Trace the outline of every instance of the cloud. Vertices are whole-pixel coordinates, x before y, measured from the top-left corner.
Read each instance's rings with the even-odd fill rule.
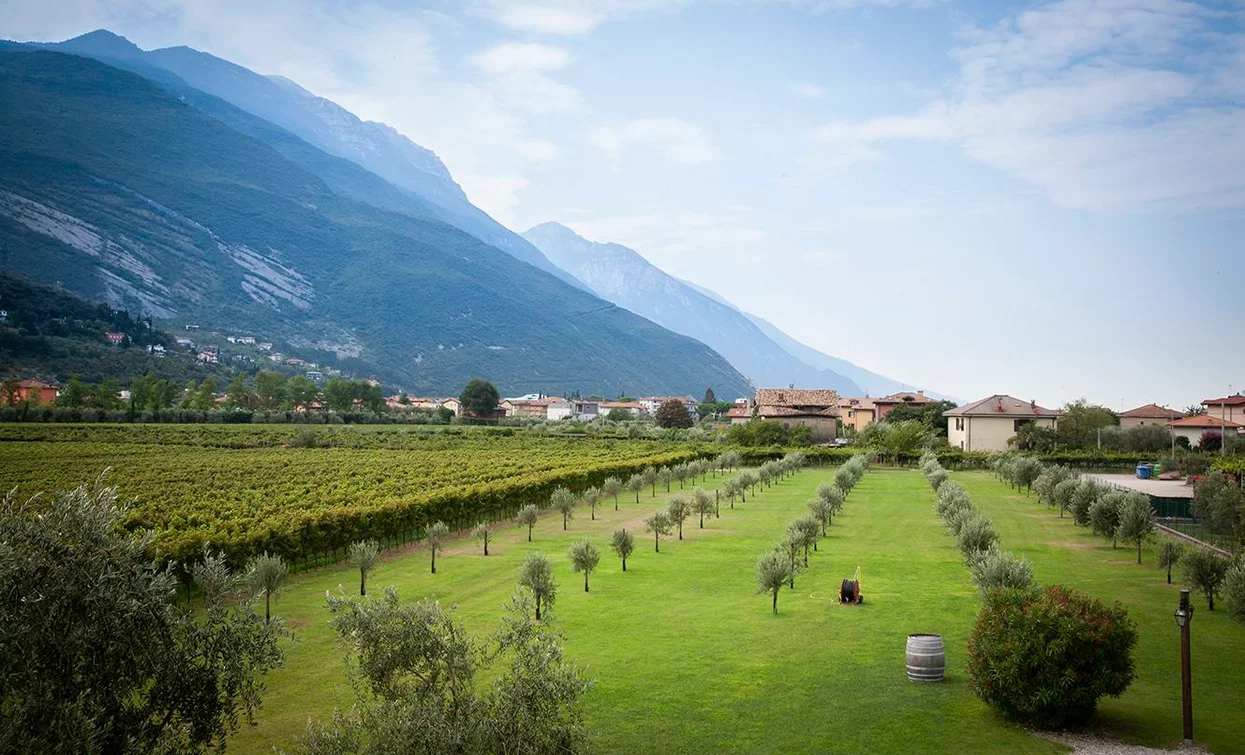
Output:
[[[566,8],[525,3],[515,4],[507,4],[497,3],[496,17],[499,22],[508,28],[519,31],[529,31],[565,35],[575,35],[589,32],[599,24],[601,19],[590,14]]]
[[[471,63],[490,77],[490,88],[514,107],[536,113],[564,113],[580,111],[583,106],[583,97],[576,88],[557,81],[547,74],[567,67],[574,61],[570,52],[562,48],[544,44],[511,42],[497,45],[468,58]]]
[[[1240,76],[1245,39],[1238,25],[1226,33],[1217,28],[1219,12],[1181,0],[1063,0],[1017,14],[988,29],[969,29],[964,33],[965,45],[953,52],[961,71],[947,86],[952,93],[911,114],[825,124],[816,132],[822,141],[846,152],[882,160],[886,142],[905,141],[947,143],[959,146],[968,155],[1040,188],[1052,201],[1064,207],[1089,210],[1134,209],[1158,203],[1184,209],[1245,203],[1245,151],[1239,136],[1245,123],[1245,77]]]
[[[680,119],[669,118],[650,118],[633,120],[621,126],[602,127],[593,132],[590,140],[603,151],[614,170],[620,168],[624,150],[633,146],[649,148],[673,163],[681,165],[699,165],[719,160],[720,153],[709,134],[697,124]]]
[[[816,100],[820,99],[824,96],[825,91],[822,87],[806,82],[791,82],[786,85],[787,90],[796,97],[807,100]]]

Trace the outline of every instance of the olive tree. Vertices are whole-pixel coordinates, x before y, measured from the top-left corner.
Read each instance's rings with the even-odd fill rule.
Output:
[[[360,572],[360,596],[366,595],[366,582],[368,574],[375,569],[379,561],[380,546],[376,540],[364,540],[352,543],[348,550],[348,559]]]
[[[997,548],[978,553],[970,565],[970,572],[979,589],[980,594],[984,599],[993,589],[1006,588],[1027,589],[1035,583],[1031,563]]]
[[[1141,565],[1142,543],[1154,533],[1153,511],[1147,495],[1135,491],[1126,495],[1119,510],[1116,537],[1126,542],[1136,543],[1137,563]]]
[[[519,581],[520,586],[529,590],[534,600],[535,610],[535,618],[540,621],[542,605],[547,613],[554,603],[556,598],[556,583],[554,579],[551,565],[547,558],[541,553],[535,553],[527,556],[522,566]]]
[[[595,511],[602,495],[600,490],[595,487],[590,487],[581,494],[582,501],[590,508],[590,516],[591,520],[595,521]]]
[[[804,546],[802,532],[792,527],[788,527],[787,538],[780,543],[778,549],[787,557],[789,568],[789,589],[794,589],[794,578],[800,571],[799,555]]]
[[[650,466],[642,470],[641,477],[646,487],[651,487],[651,497],[655,497],[657,493],[656,487],[659,477],[657,470],[654,467]]]
[[[1245,622],[1245,561],[1238,557],[1235,562],[1231,565],[1225,575],[1222,586],[1229,616],[1240,622]]]
[[[692,510],[699,515],[699,527],[704,529],[704,520],[706,515],[712,515],[715,511],[716,505],[714,499],[705,491],[699,488],[693,491]]]
[[[575,572],[582,572],[584,576],[584,591],[589,592],[589,574],[597,568],[600,558],[600,552],[588,539],[582,539],[573,544],[568,551],[568,556]]]
[[[816,497],[806,502],[807,507],[819,523],[822,536],[826,535],[826,527],[831,515],[830,503],[826,500],[820,497]]]
[[[483,556],[489,556],[488,546],[493,534],[493,529],[490,523],[486,522],[478,525],[473,530],[472,535],[475,540],[482,542],[483,548]]]
[[[623,488],[623,483],[619,478],[611,476],[605,479],[602,484],[601,490],[604,495],[613,497],[616,511],[619,509],[619,495]]]
[[[1126,499],[1126,494],[1120,491],[1112,491],[1101,496],[1091,504],[1088,513],[1090,525],[1094,533],[1111,540],[1113,548],[1117,547],[1117,542],[1121,508]]]
[[[1228,561],[1216,554],[1203,548],[1194,547],[1188,550],[1181,560],[1185,582],[1190,588],[1201,592],[1207,597],[1209,610],[1214,611],[1214,599],[1220,590],[1228,568]]]
[[[386,755],[390,753],[577,753],[589,746],[580,705],[590,685],[575,668],[566,664],[556,634],[531,618],[532,599],[523,591],[513,597],[498,632],[488,637],[472,637],[448,610],[432,599],[402,605],[391,588],[382,600],[329,598],[333,629],[351,654],[351,667],[358,668],[355,703],[349,712],[336,711],[327,722],[312,722],[299,744],[300,755]],[[490,680],[489,684],[476,683],[482,677]]]
[[[235,600],[244,584],[219,555],[205,552],[189,572],[204,598],[197,612],[174,601],[178,581],[172,565],[160,566],[151,560],[152,534],[129,532],[124,525],[132,510],[101,480],[48,498],[20,499],[12,492],[0,502],[0,719],[0,738],[6,750],[43,753],[112,752],[162,752],[195,753],[222,748],[242,720],[251,721],[262,700],[264,674],[283,663],[278,640],[286,633],[279,618],[268,622],[254,612],[250,602]]]
[[[444,522],[438,521],[427,528],[425,535],[429,547],[431,558],[431,573],[436,574],[436,556],[438,551],[442,549],[443,542],[449,536],[449,528]]]
[[[825,502],[828,513],[825,521],[827,525],[832,524],[833,516],[842,510],[846,495],[842,489],[836,485],[824,482],[818,486],[816,493],[818,499]]]
[[[270,623],[271,619],[270,607],[272,599],[278,596],[288,574],[288,566],[279,555],[271,555],[265,551],[262,555],[254,556],[248,560],[245,570],[246,579],[250,592],[254,596],[263,595],[265,602],[265,623]]]
[[[562,515],[563,527],[566,531],[569,519],[573,518],[574,511],[576,504],[576,498],[569,490],[563,487],[559,487],[552,493],[550,501],[552,507]]]
[[[634,494],[636,503],[640,504],[640,494],[646,485],[643,475],[639,474],[634,474],[627,479],[626,486],[628,491]]]
[[[655,542],[655,552],[660,552],[660,537],[671,533],[673,526],[671,521],[667,513],[658,511],[654,513],[645,519],[646,530],[654,534]]]
[[[676,497],[670,500],[667,509],[667,515],[672,523],[677,526],[678,534],[678,539],[683,540],[683,525],[685,521],[692,513],[691,508],[687,500],[681,497]]]
[[[1172,569],[1182,558],[1185,549],[1183,544],[1169,537],[1163,537],[1160,541],[1156,550],[1156,561],[1159,568],[1165,569],[1166,573],[1167,584],[1172,584]]]
[[[788,532],[788,539],[794,537],[802,547],[804,565],[808,566],[808,554],[810,547],[816,552],[818,540],[820,536],[821,522],[814,516],[810,514],[798,518],[789,525]]]
[[[771,550],[761,556],[756,567],[756,574],[758,593],[769,593],[772,597],[772,611],[775,616],[778,612],[777,605],[779,594],[783,586],[792,578],[790,562],[786,554],[777,550]]]
[[[613,531],[611,538],[611,548],[620,556],[622,563],[622,571],[627,572],[627,558],[634,552],[635,546],[634,536],[624,528]]]
[[[521,507],[517,515],[517,522],[522,526],[526,526],[528,531],[527,541],[532,542],[532,532],[534,527],[538,520],[539,511],[536,505],[529,504]]]

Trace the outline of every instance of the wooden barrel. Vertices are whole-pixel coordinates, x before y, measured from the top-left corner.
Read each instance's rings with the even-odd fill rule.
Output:
[[[907,639],[906,658],[906,665],[908,680],[916,682],[938,682],[943,680],[945,668],[945,654],[941,636],[930,634],[910,634]]]

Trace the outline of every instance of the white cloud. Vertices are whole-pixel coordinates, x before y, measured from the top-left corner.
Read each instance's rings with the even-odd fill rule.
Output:
[[[677,118],[639,118],[623,125],[598,128],[591,136],[592,142],[605,153],[607,159],[615,169],[620,168],[624,150],[632,146],[645,147],[654,150],[670,162],[681,165],[698,165],[719,160],[720,153],[709,134],[697,124]]]
[[[569,51],[562,48],[543,44],[510,42],[498,45],[470,57],[470,62],[491,77],[490,87],[501,97],[516,108],[539,113],[559,113],[574,112],[583,108],[582,94],[575,88],[555,80],[546,73],[566,68],[574,60]]]
[[[1055,204],[1077,209],[1133,208],[1158,202],[1184,208],[1235,205],[1245,201],[1245,149],[1240,138],[1245,109],[1239,98],[1245,36],[1239,31],[1223,34],[1211,26],[1218,14],[1199,5],[1179,0],[1064,0],[1016,15],[991,28],[966,31],[967,45],[954,52],[962,67],[949,88],[955,93],[909,115],[826,123],[817,133],[824,142],[844,151],[880,160],[879,144],[901,140],[958,144],[971,157],[1012,174],[1042,189]]]
[[[822,87],[806,82],[789,82],[786,87],[790,93],[799,98],[807,100],[816,100],[820,99],[824,96],[825,91]]]
[[[497,9],[497,20],[505,26],[518,31],[530,31],[554,34],[571,35],[582,34],[592,30],[598,25],[600,19],[590,14],[566,8],[524,3],[509,5],[497,4],[502,6]]]

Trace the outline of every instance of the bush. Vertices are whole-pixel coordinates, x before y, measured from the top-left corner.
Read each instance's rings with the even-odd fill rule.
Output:
[[[1222,588],[1229,616],[1237,621],[1245,622],[1245,560],[1239,559],[1230,567],[1224,579]]]
[[[1033,570],[1029,562],[997,548],[980,553],[970,566],[970,570],[983,598],[995,589],[1004,588],[1027,589],[1034,585]]]
[[[1109,605],[1061,586],[1052,586],[1042,591],[1009,589],[994,591],[987,596],[969,638],[969,681],[977,696],[1011,720],[1046,727],[1062,727],[1085,723],[1093,714],[1100,697],[1122,695],[1135,676],[1132,653],[1137,641],[1136,625],[1118,603]]]
[[[957,544],[965,558],[971,560],[976,558],[978,553],[990,550],[998,542],[998,536],[990,521],[982,515],[978,514],[964,520],[957,535]]]

